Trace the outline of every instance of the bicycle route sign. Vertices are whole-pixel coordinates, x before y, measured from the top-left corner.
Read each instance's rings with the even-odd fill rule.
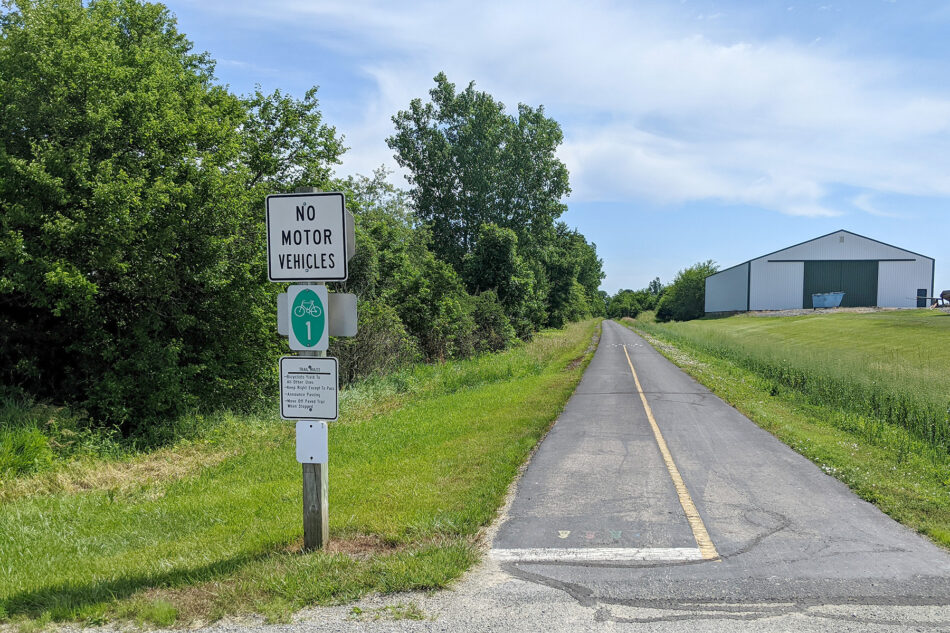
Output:
[[[287,329],[289,341],[289,345],[292,350],[307,351],[323,351],[328,349],[328,292],[326,286],[320,285],[290,285],[287,290],[287,316],[289,323]]]
[[[345,281],[348,275],[347,262],[349,255],[347,241],[347,222],[344,195],[338,192],[315,193],[274,194],[266,197],[266,207],[268,277],[270,281]]]
[[[280,358],[280,386],[281,418],[291,420],[336,420],[338,416],[338,382],[337,359],[330,357],[307,357],[285,356]]]

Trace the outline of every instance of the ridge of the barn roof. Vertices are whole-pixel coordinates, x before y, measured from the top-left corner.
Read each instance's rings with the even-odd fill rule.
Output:
[[[740,263],[718,271],[713,274],[719,274],[750,263],[756,260],[765,258],[775,254],[832,236],[841,233],[845,233],[854,236],[889,247],[894,248],[925,259],[933,260],[935,258],[912,251],[902,247],[891,244],[850,231],[846,229],[839,229],[789,246],[781,248],[759,256],[751,258]]]

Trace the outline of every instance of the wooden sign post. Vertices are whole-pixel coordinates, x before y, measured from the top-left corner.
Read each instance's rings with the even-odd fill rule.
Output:
[[[279,320],[286,317],[286,323],[279,323],[278,331],[290,336],[290,348],[299,351],[299,357],[285,357],[281,362],[281,418],[300,420],[304,427],[298,427],[298,459],[302,467],[304,551],[322,549],[328,543],[328,472],[325,425],[317,420],[336,420],[338,407],[337,362],[301,363],[298,358],[325,358],[329,334],[347,336],[356,335],[356,297],[342,294],[336,301],[329,301],[325,281],[346,281],[348,261],[355,251],[355,236],[352,215],[346,212],[343,193],[319,193],[314,187],[298,187],[294,194],[268,196],[266,206],[267,220],[268,278],[276,282],[300,282],[298,286],[291,286],[284,300],[287,305],[278,305]],[[340,313],[331,316],[331,305],[335,305]],[[311,444],[321,446],[323,450],[310,449]]]

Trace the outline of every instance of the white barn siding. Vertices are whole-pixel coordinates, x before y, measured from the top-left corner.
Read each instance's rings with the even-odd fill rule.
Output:
[[[905,250],[850,233],[839,231],[838,232],[778,251],[762,258],[769,260],[795,259],[802,260],[872,260],[917,258],[918,256]]]
[[[932,291],[931,287],[932,281],[933,265],[932,260],[925,258],[919,258],[915,261],[908,262],[884,261],[879,262],[878,285],[878,307],[916,307],[917,303],[916,294],[916,289],[927,289],[928,297]]]
[[[706,278],[705,307],[705,312],[720,312],[743,311],[747,310],[748,302],[749,262],[723,271]]]
[[[750,310],[776,310],[795,309],[803,307],[804,270],[804,262],[768,262],[766,258],[750,261]]]

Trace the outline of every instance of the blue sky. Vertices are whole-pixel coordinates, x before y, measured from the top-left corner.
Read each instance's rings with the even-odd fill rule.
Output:
[[[566,139],[558,154],[570,169],[572,190],[564,220],[597,244],[607,274],[603,289],[641,288],[657,275],[666,283],[683,267],[711,258],[724,267],[842,228],[937,258],[936,291],[950,287],[950,266],[945,259],[950,229],[950,2],[863,0],[848,2],[723,2],[690,0],[661,2],[377,2],[370,0],[280,0],[264,3],[239,0],[173,0],[167,4],[192,42],[217,60],[217,77],[238,93],[279,88],[297,96],[317,84],[324,118],[344,135],[349,148],[338,174],[368,173],[383,164],[397,169],[384,139],[392,133],[391,116],[428,91],[439,70],[461,87],[472,81],[513,109],[519,102],[541,106],[562,125]],[[395,171],[392,182],[405,187],[401,172]]]

